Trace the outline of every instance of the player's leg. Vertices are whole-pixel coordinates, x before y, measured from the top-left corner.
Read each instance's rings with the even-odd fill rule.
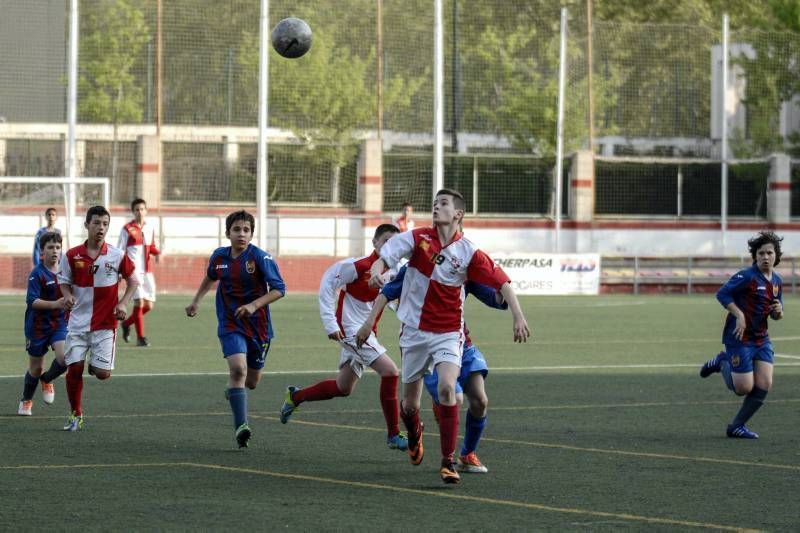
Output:
[[[466,416],[464,435],[464,439],[458,460],[459,470],[472,473],[485,473],[489,471],[477,457],[476,451],[487,422],[488,397],[485,391],[485,379],[482,372],[476,371],[469,375],[465,388],[467,394],[469,405]]]
[[[43,353],[41,348],[35,348],[33,343],[28,341],[28,368],[24,377],[23,391],[18,408],[18,414],[22,416],[32,416],[32,409],[33,397],[39,382],[43,369],[44,353],[47,351],[46,344]],[[41,352],[41,355],[31,355],[32,348],[37,352]]]
[[[709,376],[722,370],[722,363],[727,359],[727,355],[725,351],[722,351],[707,361],[701,366],[700,373],[700,378],[705,378]]]
[[[461,367],[454,361],[444,360],[435,365],[439,375],[438,393],[439,397],[439,405],[440,447],[442,457],[440,473],[442,480],[447,484],[460,482],[460,477],[456,471],[455,451],[457,443],[459,419],[459,408],[456,402],[455,386]],[[436,360],[441,354],[437,354],[434,358]]]
[[[141,284],[137,296],[141,298],[138,300],[139,310],[134,322],[136,327],[137,335],[137,346],[142,347],[151,346],[145,334],[144,316],[153,308],[156,296],[155,281],[154,276],[152,272],[145,272],[140,277]],[[136,301],[135,303],[134,312],[136,309]]]
[[[235,433],[235,438],[239,447],[246,447],[251,434],[247,418],[247,393],[245,386],[248,371],[246,357],[245,353],[241,352],[228,355],[225,357],[229,372],[229,377],[227,395],[233,417],[233,422]]]
[[[109,379],[111,377],[114,367],[116,352],[116,334],[115,330],[99,330],[90,332],[89,336],[91,344],[90,347],[91,355],[89,359],[89,374],[102,381]]]
[[[401,433],[399,427],[399,409],[398,392],[399,370],[389,356],[384,352],[373,361],[370,366],[380,376],[381,380],[379,391],[379,398],[387,429],[387,446],[392,449],[407,450],[408,446],[407,436]]]
[[[67,367],[64,361],[65,354],[64,352],[66,333],[66,329],[51,338],[53,348],[55,356],[48,370],[43,373],[40,379],[44,403],[53,404],[55,396],[55,391],[53,383],[56,379],[67,371]]]
[[[400,405],[400,416],[407,430],[409,459],[413,465],[419,465],[423,459],[424,455],[423,437],[424,425],[420,419],[420,405],[423,386],[423,376],[429,371],[431,360],[427,344],[427,335],[413,327],[403,326],[400,337],[401,363],[401,380],[403,384],[403,398]]]
[[[747,438],[751,439],[758,438],[758,435],[747,428],[746,424],[763,404],[772,385],[773,375],[773,358],[772,347],[768,345],[755,350],[753,354],[752,371],[746,374],[735,374],[734,379],[739,378],[738,381],[737,394],[745,394],[741,407],[727,429],[727,436],[735,438]]]
[[[83,424],[82,398],[83,382],[84,359],[91,346],[90,339],[90,332],[75,332],[68,333],[65,343],[65,354],[64,361],[67,367],[65,382],[68,401],[70,405],[70,415],[63,429],[67,431],[76,431],[82,428]]]

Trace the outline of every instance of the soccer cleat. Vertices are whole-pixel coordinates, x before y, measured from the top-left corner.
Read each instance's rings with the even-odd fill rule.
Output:
[[[726,356],[725,352],[721,352],[714,357],[703,364],[700,370],[700,377],[705,378],[709,376],[714,373],[720,372],[720,366],[721,360]]]
[[[63,428],[64,432],[65,431],[75,432],[83,428],[83,415],[77,415],[73,412],[69,417]]]
[[[52,383],[47,383],[41,380],[42,396],[44,403],[48,404],[53,404],[55,396],[55,392],[54,387]]]
[[[33,404],[32,400],[21,400],[19,404],[18,411],[18,415],[23,416],[32,416],[32,404]]]
[[[235,438],[240,448],[244,448],[248,447],[248,442],[252,434],[251,430],[246,422],[237,428],[235,432]]]
[[[145,337],[139,337],[137,340],[137,347],[148,347],[151,345],[147,338]]]
[[[421,421],[420,423],[420,431],[417,443],[414,445],[409,441],[407,445],[407,451],[412,465],[418,465],[422,462],[424,455],[423,437],[424,425]]]
[[[126,326],[123,322],[123,324],[121,324],[122,334],[123,341],[128,344],[130,340],[130,326]]]
[[[447,459],[443,459],[441,468],[440,469],[440,474],[442,481],[446,484],[458,484],[461,480],[460,476],[456,470],[456,463],[451,462]]]
[[[284,402],[280,410],[280,419],[281,423],[286,424],[294,411],[297,407],[292,398],[293,393],[301,389],[300,387],[288,386],[287,389]]]
[[[391,437],[387,437],[387,444],[388,448],[393,449],[404,451],[408,449],[408,441],[407,437],[405,433],[401,432]]]
[[[758,439],[759,435],[748,428],[743,424],[742,425],[736,426],[728,425],[726,433],[728,438],[732,438],[751,439]]]
[[[458,459],[457,466],[459,471],[469,473],[488,473],[488,468],[483,465],[478,458],[474,451],[465,455],[461,455]]]

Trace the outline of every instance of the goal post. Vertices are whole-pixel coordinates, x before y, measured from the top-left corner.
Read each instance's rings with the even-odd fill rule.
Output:
[[[70,212],[70,205],[77,209],[78,205],[85,206],[97,204],[103,204],[108,210],[110,203],[110,179],[106,177],[81,177],[77,178],[61,177],[0,177],[0,208],[51,205],[59,205],[63,206],[65,229],[66,247],[71,246],[80,226],[75,227],[72,223],[73,218],[78,216],[78,212]],[[74,195],[72,202],[69,195]]]

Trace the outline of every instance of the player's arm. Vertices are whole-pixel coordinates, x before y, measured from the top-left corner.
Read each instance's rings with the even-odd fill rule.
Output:
[[[736,322],[734,329],[734,336],[741,341],[746,328],[746,319],[744,313],[736,304],[734,299],[734,295],[746,289],[749,282],[749,277],[745,275],[745,271],[741,271],[730,278],[717,292],[716,297],[719,303],[735,318]]]
[[[38,230],[34,239],[34,243],[32,255],[32,262],[34,268],[38,265],[40,256],[40,247],[39,243],[40,233]]]
[[[491,287],[490,286],[470,281],[465,284],[465,289],[468,294],[472,294],[474,296],[485,305],[489,307],[502,310],[506,310],[509,306],[502,294],[502,292]]]
[[[217,281],[213,280],[206,275],[202,281],[196,293],[189,306],[185,307],[186,316],[191,317],[196,316],[201,300],[210,289]]]
[[[124,277],[126,284],[126,289],[122,297],[119,301],[115,309],[115,315],[118,320],[124,320],[127,316],[127,306],[139,285],[139,282],[137,278],[134,274],[134,268],[131,262],[131,266],[127,276]],[[130,262],[129,258],[125,255],[124,259]]]
[[[57,278],[64,303],[64,310],[71,310],[77,301],[72,291],[72,282],[73,284],[71,267],[68,256],[65,253],[61,258],[59,271],[57,275]]]
[[[506,282],[501,288],[500,291],[505,301],[512,312],[514,337],[514,342],[526,342],[531,335],[526,319],[510,282]]]
[[[374,327],[378,317],[381,313],[389,301],[383,293],[380,293],[373,303],[373,306],[368,316],[356,334],[356,345],[360,349],[369,337]]]
[[[320,286],[318,295],[319,311],[322,323],[327,336],[330,340],[340,341],[344,339],[344,335],[340,327],[335,315],[337,291],[357,278],[357,272],[352,261],[346,260],[334,264],[324,272],[320,282]]]
[[[241,318],[249,316],[255,313],[259,309],[278,300],[284,296],[284,291],[275,288],[269,290],[267,293],[247,304],[239,307],[235,310],[234,314],[236,318]]]
[[[254,314],[257,310],[278,300],[285,295],[285,284],[281,276],[277,265],[270,255],[265,253],[263,257],[260,269],[262,280],[268,289],[266,293],[248,304],[238,307],[234,312],[235,318],[242,318]]]
[[[370,275],[369,286],[373,288],[382,288],[386,281],[383,275],[384,271],[388,268],[395,268],[403,258],[408,258],[412,253],[414,249],[414,236],[413,232],[410,231],[393,235],[381,248],[380,253],[380,258],[375,261],[370,270]]]
[[[66,302],[63,296],[57,300],[45,300],[38,298],[34,300],[31,304],[31,308],[35,310],[43,311],[50,310],[65,310]]]
[[[512,312],[514,342],[526,342],[531,335],[526,319],[507,275],[487,254],[478,249],[473,256],[467,269],[467,280],[498,288]]]

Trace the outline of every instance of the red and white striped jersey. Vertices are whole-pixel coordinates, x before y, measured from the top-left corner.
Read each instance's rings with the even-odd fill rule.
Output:
[[[71,285],[76,302],[69,316],[68,328],[69,332],[83,332],[117,328],[117,322],[114,311],[118,301],[118,286],[120,277],[127,279],[133,275],[135,266],[122,250],[104,243],[99,255],[94,259],[90,258],[85,243],[67,251],[62,257],[58,277],[59,284]]]
[[[152,265],[151,256],[161,254],[155,243],[155,234],[154,227],[146,221],[140,226],[134,219],[123,226],[120,234],[117,247],[125,252],[134,263],[136,267],[137,272],[144,273],[152,271]]]
[[[402,258],[409,257],[408,267],[403,283],[398,318],[405,324],[421,330],[437,333],[461,331],[463,322],[464,283],[468,280],[498,289],[510,279],[506,274],[491,258],[458,232],[451,243],[442,248],[437,229],[430,227],[425,227],[395,235],[384,244],[379,254],[388,266],[394,267]]]
[[[369,315],[380,290],[369,287],[370,271],[371,266],[379,258],[375,251],[368,256],[360,258],[351,258],[340,261],[331,266],[322,276],[319,292],[319,307],[321,319],[327,335],[340,330],[346,337],[354,336]],[[376,331],[380,315],[372,330]],[[336,294],[339,290],[338,301]]]

